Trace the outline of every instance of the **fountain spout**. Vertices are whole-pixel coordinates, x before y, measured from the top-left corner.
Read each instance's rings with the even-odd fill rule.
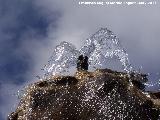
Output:
[[[77,64],[77,69],[78,71],[83,70],[88,70],[88,65],[89,67],[88,62],[88,57],[86,56],[81,55],[78,57]]]

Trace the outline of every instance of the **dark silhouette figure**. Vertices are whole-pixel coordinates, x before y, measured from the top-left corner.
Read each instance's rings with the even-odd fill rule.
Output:
[[[81,55],[78,57],[77,66],[77,70],[88,70],[88,57],[87,56],[83,57],[83,55]]]

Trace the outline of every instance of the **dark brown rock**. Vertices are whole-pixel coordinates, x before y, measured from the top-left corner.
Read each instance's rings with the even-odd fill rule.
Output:
[[[157,120],[159,113],[159,107],[160,109],[159,102],[160,102],[158,98],[149,97],[145,94],[135,85],[130,85],[129,79],[135,80],[137,76],[137,81],[143,81],[142,75],[136,76],[132,76],[130,77],[125,73],[113,71],[109,69],[104,69],[102,70],[97,70],[93,72],[81,71],[76,72],[75,76],[66,76],[54,77],[48,80],[41,81],[33,84],[29,86],[26,90],[26,92],[22,98],[15,112],[10,115],[9,120],[54,120],[99,120],[105,120],[103,119],[110,120],[132,120],[130,119],[137,120]]]

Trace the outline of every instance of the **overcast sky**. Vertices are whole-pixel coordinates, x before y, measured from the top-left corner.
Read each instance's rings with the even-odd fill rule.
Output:
[[[129,59],[132,65],[135,69],[139,69],[142,65],[142,71],[145,73],[150,73],[152,81],[157,82],[160,77],[160,62],[160,57],[159,53],[160,49],[160,13],[159,15],[160,8],[160,4],[147,6],[143,5],[133,5],[129,6],[125,5],[106,5],[102,6],[98,5],[93,6],[79,5],[77,0],[69,0],[64,2],[63,0],[0,0],[0,120],[4,120],[5,116],[11,111],[14,111],[14,107],[17,102],[16,96],[15,95],[17,91],[26,85],[37,80],[36,75],[39,75],[43,72],[40,70],[47,61],[55,46],[62,41],[67,41],[73,43],[78,49],[85,41],[88,38],[100,28],[102,27],[106,27],[115,33],[119,38],[123,46],[129,55]],[[158,90],[158,85],[153,89]]]

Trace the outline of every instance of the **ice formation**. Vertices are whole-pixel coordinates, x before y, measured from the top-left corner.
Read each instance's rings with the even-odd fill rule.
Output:
[[[99,30],[88,39],[86,41],[84,45],[84,46],[81,47],[81,49],[77,50],[71,43],[65,42],[60,43],[55,49],[52,55],[49,60],[47,65],[45,65],[44,69],[45,73],[45,77],[49,77],[54,75],[58,73],[58,74],[66,72],[73,66],[76,66],[76,64],[78,56],[82,54],[89,57],[89,66],[92,68],[97,67],[95,68],[100,68],[103,66],[108,67],[104,64],[107,63],[108,58],[112,58],[116,59],[121,62],[122,65],[124,70],[128,72],[130,72],[132,67],[131,66],[129,62],[128,55],[121,45],[118,38],[114,35],[115,34],[106,28],[102,28]]]

